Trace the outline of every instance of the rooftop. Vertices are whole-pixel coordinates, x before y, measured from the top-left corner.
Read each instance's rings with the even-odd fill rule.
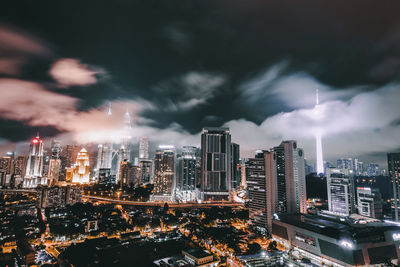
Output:
[[[360,216],[354,217],[343,217],[326,214],[311,215],[309,214],[281,214],[279,217],[279,221],[311,231],[337,239],[340,238],[350,238],[359,243],[382,241],[385,237],[384,233],[387,231],[400,231],[400,227],[396,225],[376,220],[361,220]]]

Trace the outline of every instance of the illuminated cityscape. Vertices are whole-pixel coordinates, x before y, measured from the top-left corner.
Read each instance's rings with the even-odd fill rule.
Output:
[[[56,3],[21,0],[5,2],[0,11],[0,221],[0,266],[57,266],[64,267],[111,266],[212,267],[307,266],[400,266],[400,108],[399,3],[365,1],[354,4],[341,0],[323,3],[312,0],[307,2],[237,1],[98,1],[94,4],[87,1]]]

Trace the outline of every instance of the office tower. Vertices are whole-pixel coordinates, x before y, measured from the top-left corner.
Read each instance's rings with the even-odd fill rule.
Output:
[[[76,162],[76,158],[81,148],[79,146],[75,145],[68,145],[63,149],[61,150],[61,154],[60,158],[61,162],[61,168],[59,181],[66,181],[66,174],[67,168],[71,168],[74,164]]]
[[[88,151],[84,148],[83,147],[77,155],[76,160],[76,161],[73,167],[73,172],[72,183],[89,183],[90,181],[90,172],[89,155]]]
[[[147,184],[151,182],[152,180],[152,170],[153,162],[150,160],[141,160],[139,163],[139,167],[141,171],[141,183],[143,184]]]
[[[363,187],[357,187],[357,199],[358,213],[361,215],[373,218],[379,219],[383,219],[383,205],[381,195],[378,189],[377,188]]]
[[[29,151],[27,164],[23,187],[28,188],[35,188],[39,183],[40,185],[42,181],[43,161],[43,142],[38,134],[36,137],[31,140]]]
[[[120,150],[117,145],[118,144],[112,144],[111,155],[111,165],[110,174],[115,177],[116,181],[118,180],[119,171],[120,161],[121,159],[120,154]]]
[[[139,167],[132,164],[129,161],[125,160],[120,164],[120,171],[119,178],[120,176],[119,182],[122,188],[123,187],[127,187],[138,186],[140,183],[140,177],[141,171]]]
[[[149,142],[148,137],[144,136],[142,137],[140,137],[139,146],[139,160],[145,160],[149,159]]]
[[[15,159],[14,166],[14,177],[13,186],[16,188],[22,186],[24,175],[25,177],[26,171],[27,157],[25,156],[19,156]]]
[[[320,129],[317,129],[315,133],[316,139],[316,170],[318,175],[322,173],[324,173],[323,161],[323,157],[322,138],[322,134]],[[318,120],[320,119],[321,112],[320,110],[318,89],[316,89],[316,104],[314,108],[314,111],[315,119]]]
[[[59,141],[55,140],[53,140],[51,146],[51,159],[58,159],[60,158],[62,149],[61,144]]]
[[[328,203],[329,211],[336,214],[345,216],[349,216],[355,212],[354,207],[354,181],[352,177],[350,177],[342,172],[342,169],[329,168],[327,171],[327,183]]]
[[[353,159],[351,158],[341,158],[337,160],[337,169],[340,169],[343,174],[348,175],[353,175],[354,171],[353,173],[354,168],[353,165]]]
[[[395,221],[399,221],[399,205],[400,187],[399,189],[400,183],[400,153],[388,153],[387,157],[388,159],[388,170],[389,176],[391,179],[393,187],[393,200],[392,207],[394,210],[394,217]]]
[[[98,145],[97,160],[96,164],[95,175],[96,179],[98,179],[100,169],[111,169],[112,157],[112,152],[111,148],[108,144],[102,145],[104,144],[100,144]]]
[[[290,141],[283,141],[279,146],[272,148],[276,156],[276,174],[277,178],[276,185],[276,213],[306,213],[306,190],[305,171],[304,154],[303,149],[297,147],[297,142],[292,140]]]
[[[201,174],[200,197],[201,201],[211,201],[230,200],[231,182],[231,137],[229,128],[218,128],[210,127],[203,129],[201,137]]]
[[[175,164],[175,154],[173,146],[160,146],[155,155],[154,164],[155,169],[154,170],[154,198],[157,199],[170,200],[172,196],[173,188]]]
[[[182,154],[178,156],[177,161],[176,184],[176,196],[182,201],[192,201],[196,200],[195,192],[196,188],[197,180],[197,161],[196,152],[197,148],[190,146],[184,146],[182,150]]]
[[[5,171],[8,174],[12,174],[14,168],[13,167],[13,156],[9,155],[5,156],[2,156],[0,159],[0,169]]]
[[[248,201],[249,209],[249,217],[251,222],[258,230],[264,234],[268,231],[271,231],[272,223],[272,217],[275,210],[275,184],[276,178],[274,153],[269,151],[258,151],[255,157],[248,160],[246,164],[246,174],[247,186],[249,202]]]
[[[241,185],[240,185],[242,189],[246,189],[247,187],[246,169],[246,164],[248,160],[248,158],[244,158],[242,159],[241,160],[240,166],[241,180]]]
[[[56,184],[59,180],[60,173],[61,167],[61,160],[52,158],[49,162],[49,167],[48,176],[49,184],[52,185]]]
[[[232,171],[231,169],[232,185],[232,189],[236,189],[239,188],[240,184],[241,173],[240,172],[240,147],[238,144],[234,143],[232,143],[231,152],[231,158],[232,164],[231,162]]]
[[[72,205],[76,203],[81,202],[82,194],[82,190],[80,186],[73,186],[70,185],[66,186],[52,186],[50,187],[46,186],[42,186],[38,187],[37,192],[37,208],[51,208],[64,207],[67,205]]]

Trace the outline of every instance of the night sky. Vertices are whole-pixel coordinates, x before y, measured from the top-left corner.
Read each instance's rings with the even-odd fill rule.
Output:
[[[315,131],[322,130],[325,158],[332,161],[339,157],[359,157],[366,162],[385,163],[385,153],[400,149],[400,74],[400,1],[217,1],[213,0],[189,1],[122,0],[116,1],[22,1],[3,2],[0,11],[0,150],[13,149],[18,142],[24,144],[38,131],[48,142],[55,137],[65,142],[96,143],[115,137],[121,127],[124,112],[129,111],[134,121],[132,135],[135,140],[146,134],[154,146],[161,143],[180,145],[200,145],[199,133],[204,126],[226,126],[231,128],[232,139],[241,145],[241,156],[251,157],[256,149],[267,149],[279,144],[282,139],[297,139],[311,162],[315,157]],[[319,89],[322,114],[320,119],[314,118],[315,91]],[[107,108],[111,102],[113,116],[107,117]]]

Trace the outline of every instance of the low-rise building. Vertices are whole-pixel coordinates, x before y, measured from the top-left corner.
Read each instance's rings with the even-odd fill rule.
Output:
[[[361,216],[344,217],[320,213],[315,215],[293,214],[278,215],[273,221],[272,226],[272,234],[273,238],[279,241],[288,248],[302,256],[306,257],[318,265],[325,264],[336,266],[367,266],[385,263],[392,261],[397,265],[399,261],[400,249],[400,226],[382,221]]]

